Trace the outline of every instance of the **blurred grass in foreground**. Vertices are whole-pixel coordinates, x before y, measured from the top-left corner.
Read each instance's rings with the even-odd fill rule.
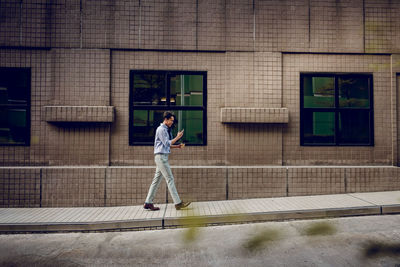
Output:
[[[245,221],[246,216],[238,213],[233,213],[228,215],[222,216],[214,216],[216,217],[208,216],[199,216],[192,213],[191,215],[182,217],[178,219],[178,224],[186,228],[183,234],[182,238],[183,242],[187,245],[196,241],[199,237],[199,227],[203,227],[214,224],[229,224],[241,222]]]
[[[331,223],[330,222],[322,221],[323,222],[318,222],[312,223],[305,228],[302,232],[303,235],[311,236],[326,235],[332,235],[336,233],[337,231],[336,227]]]
[[[248,239],[243,245],[243,247],[251,252],[262,249],[267,247],[267,246],[270,242],[275,241],[281,238],[282,235],[280,231],[273,229],[265,229],[257,231],[250,239]]]

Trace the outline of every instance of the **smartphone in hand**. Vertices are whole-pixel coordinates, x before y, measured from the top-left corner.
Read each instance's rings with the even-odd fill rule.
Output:
[[[180,139],[183,135],[184,129],[183,130],[179,131],[177,135],[177,137],[178,135]]]

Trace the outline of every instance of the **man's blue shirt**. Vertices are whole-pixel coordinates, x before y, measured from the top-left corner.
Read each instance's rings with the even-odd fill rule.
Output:
[[[168,126],[164,125],[166,124],[161,123],[159,127],[157,128],[155,137],[154,148],[154,154],[168,154],[170,153],[170,149],[171,143],[169,131]]]

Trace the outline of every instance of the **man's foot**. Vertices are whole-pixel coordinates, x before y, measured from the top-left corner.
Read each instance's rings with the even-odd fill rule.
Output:
[[[191,204],[191,202],[183,202],[183,201],[180,203],[175,205],[176,210],[179,210],[185,208]]]
[[[144,209],[148,209],[152,211],[155,211],[160,209],[159,207],[155,207],[152,203],[145,203],[144,205]]]

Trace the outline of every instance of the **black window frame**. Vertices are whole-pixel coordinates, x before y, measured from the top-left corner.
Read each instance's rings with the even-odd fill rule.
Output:
[[[134,110],[150,110],[175,111],[203,111],[203,144],[194,144],[186,143],[187,146],[207,146],[207,71],[190,71],[168,70],[149,70],[130,70],[129,101],[129,146],[153,146],[155,142],[135,142],[133,136],[133,114]],[[203,75],[203,106],[171,106],[170,103],[171,90],[170,85],[170,81],[169,77],[173,75]],[[139,73],[140,74],[163,74],[165,79],[164,83],[166,86],[166,105],[134,105],[133,93],[134,81],[134,75]]]
[[[310,72],[301,72],[300,75],[300,146],[339,146],[343,147],[350,146],[374,146],[374,117],[373,84],[373,73],[336,73],[316,72],[318,73]],[[361,143],[360,144],[354,143],[339,143],[339,113],[342,111],[348,111],[351,110],[362,110],[369,111],[369,130],[370,142],[365,144]],[[304,143],[304,133],[305,113],[309,111],[322,112],[333,112],[335,120],[334,143]],[[334,81],[334,107],[306,108],[304,106],[304,77],[333,77]],[[367,77],[369,86],[369,108],[365,108],[357,107],[358,108],[340,107],[339,104],[339,78],[347,76],[356,77]]]
[[[0,104],[0,107],[13,108],[22,108],[26,109],[26,126],[25,128],[26,132],[25,139],[23,144],[19,143],[1,143],[0,141],[0,146],[30,146],[31,138],[31,93],[32,87],[31,83],[32,79],[31,77],[32,73],[31,68],[27,67],[0,67],[0,71],[4,70],[9,71],[24,71],[26,72],[28,81],[27,82],[28,84],[26,100],[26,104]]]

